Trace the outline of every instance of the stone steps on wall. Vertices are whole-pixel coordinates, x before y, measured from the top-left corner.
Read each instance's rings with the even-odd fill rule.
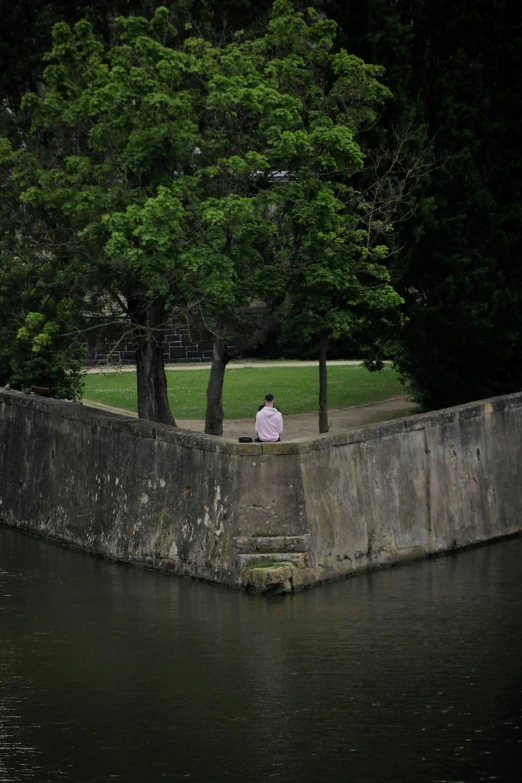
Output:
[[[265,594],[274,594],[292,593],[303,585],[302,574],[309,570],[310,564],[311,538],[309,534],[302,535],[264,535],[235,537],[234,541],[237,565],[241,576],[241,583],[249,591]]]
[[[283,553],[302,553],[310,551],[311,543],[309,534],[304,535],[236,537],[234,540],[235,549],[238,554],[276,554],[280,555]]]
[[[254,566],[258,565],[262,568],[264,563],[270,562],[285,563],[290,563],[296,568],[302,569],[308,566],[309,552],[281,552],[279,553],[266,553],[264,554],[258,553],[238,554],[237,557],[239,568],[244,569],[249,566]]]
[[[309,534],[304,535],[235,537],[234,543],[240,570],[257,565],[261,567],[268,562],[287,563],[299,569],[309,567],[309,555],[311,544]]]

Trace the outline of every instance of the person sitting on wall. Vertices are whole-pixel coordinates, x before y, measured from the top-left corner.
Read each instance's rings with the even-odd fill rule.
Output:
[[[255,426],[256,442],[275,442],[280,441],[280,437],[283,432],[283,420],[281,414],[274,404],[274,395],[270,393],[265,396],[265,403],[257,413]]]

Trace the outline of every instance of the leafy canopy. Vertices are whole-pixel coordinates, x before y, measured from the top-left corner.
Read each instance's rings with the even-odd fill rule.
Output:
[[[62,227],[61,248],[65,246],[77,285],[107,309],[112,302],[126,311],[125,301],[136,295],[164,302],[166,314],[181,305],[210,316],[230,315],[257,296],[270,305],[290,296],[312,331],[326,328],[334,337],[349,327],[351,309],[362,302],[376,308],[398,303],[382,261],[387,249],[376,243],[362,217],[367,205],[350,180],[364,163],[357,135],[377,120],[377,109],[390,95],[378,80],[381,70],[342,50],[334,52],[336,24],[312,11],[298,14],[287,0],[276,0],[264,35],[247,40],[239,33],[234,41],[220,47],[173,26],[167,8],[159,8],[151,21],[136,17],[117,19],[114,45],[105,48],[86,21],[55,26],[41,95],[27,94],[22,105],[33,121],[31,142],[19,150],[3,145],[3,160],[9,159],[25,208],[43,211],[45,222]],[[373,223],[373,231],[385,232],[386,227]],[[57,252],[51,240],[46,252]]]

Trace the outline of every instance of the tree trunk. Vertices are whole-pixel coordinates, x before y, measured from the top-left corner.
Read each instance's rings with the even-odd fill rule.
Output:
[[[329,431],[327,393],[327,355],[329,340],[328,336],[322,336],[319,341],[319,431],[321,434]]]
[[[170,409],[167,393],[167,382],[164,368],[163,349],[163,326],[165,319],[164,302],[161,297],[151,298],[144,295],[139,294],[128,297],[128,307],[132,322],[137,326],[135,342],[135,349],[137,376],[138,417],[144,419],[173,426],[177,426]]]
[[[205,433],[213,435],[222,436],[223,432],[223,407],[222,403],[223,387],[226,367],[229,360],[226,343],[222,338],[216,337],[214,342],[213,353],[213,357],[207,389],[207,404],[205,426]]]

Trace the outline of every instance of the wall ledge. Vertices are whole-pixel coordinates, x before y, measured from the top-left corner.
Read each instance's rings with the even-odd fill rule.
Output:
[[[0,404],[14,405],[33,410],[55,414],[63,418],[113,430],[130,433],[138,437],[178,444],[187,448],[237,455],[255,456],[260,454],[278,456],[303,454],[395,435],[453,423],[460,419],[467,420],[511,409],[522,408],[522,392],[486,399],[435,411],[406,417],[382,423],[370,424],[333,434],[320,435],[316,437],[276,443],[254,443],[242,444],[223,438],[167,425],[127,417],[123,415],[88,407],[78,403],[37,396],[0,388]]]

